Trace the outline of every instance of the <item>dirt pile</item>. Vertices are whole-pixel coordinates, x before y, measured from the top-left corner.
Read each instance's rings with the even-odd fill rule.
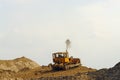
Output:
[[[16,74],[20,72],[23,72],[28,71],[35,68],[40,67],[38,64],[31,60],[27,58],[23,57],[20,58],[19,58],[12,60],[0,60],[0,80],[8,80],[15,77],[15,73]]]
[[[27,58],[23,57],[20,58],[19,58],[12,60],[0,60],[0,71],[3,71],[1,70],[5,71],[9,71],[16,72],[27,69],[33,69],[37,67],[39,67],[39,65],[33,61]]]
[[[54,74],[52,74],[49,76],[45,77],[45,76],[38,79],[34,79],[37,80],[120,80],[120,62],[118,63],[113,67],[108,69],[106,69],[106,68],[98,70],[91,69],[86,67],[86,68],[82,66],[73,70],[68,70],[67,72],[71,74],[66,74],[68,75],[65,74],[66,72],[61,73],[63,72],[60,73],[64,75],[60,75],[54,76]],[[74,70],[75,72],[76,73],[73,72]],[[59,73],[54,73],[57,74]]]
[[[118,63],[113,67],[108,69],[102,69],[95,72],[89,73],[89,76],[94,80],[120,80],[120,62]]]
[[[108,73],[109,77],[108,76],[109,80],[113,80],[112,79],[116,80],[120,79],[120,61],[119,63],[114,66],[114,67],[109,69],[107,72],[107,75]]]
[[[12,60],[0,60],[0,80],[120,80],[120,62],[113,67],[108,69],[102,69],[98,70],[90,68],[83,66],[78,67],[70,69],[71,70],[55,71],[51,70],[48,66],[39,66],[38,64],[31,60],[27,58],[23,57],[20,58],[19,58]]]

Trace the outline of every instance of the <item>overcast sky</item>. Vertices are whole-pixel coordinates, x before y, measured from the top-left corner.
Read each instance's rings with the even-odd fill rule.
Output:
[[[52,62],[52,53],[60,51],[65,51],[65,40],[69,38],[71,41],[71,47],[69,50],[71,56],[75,57],[79,57],[81,60],[82,65],[98,69],[103,68],[113,67],[116,63],[120,61],[120,0],[0,0],[0,59],[12,59],[23,56],[27,57],[35,61],[41,65],[46,65]]]

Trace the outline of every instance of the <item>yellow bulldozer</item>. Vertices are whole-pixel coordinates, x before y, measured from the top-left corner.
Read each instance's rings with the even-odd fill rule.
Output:
[[[67,70],[71,68],[77,67],[81,65],[80,60],[81,59],[77,58],[69,57],[69,54],[67,50],[70,43],[70,41],[68,40],[66,40],[66,46],[67,44],[66,49],[66,51],[64,52],[57,52],[52,54],[53,59],[53,63],[55,64],[51,64],[52,71],[53,70]]]

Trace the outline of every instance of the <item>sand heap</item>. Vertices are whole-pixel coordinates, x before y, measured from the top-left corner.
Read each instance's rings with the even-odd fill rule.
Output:
[[[83,66],[78,67],[70,69],[71,70],[61,71],[55,71],[51,70],[48,66],[39,66],[38,64],[31,60],[27,58],[23,57],[20,58],[19,58],[12,60],[0,60],[0,80],[120,80],[120,62],[115,65],[114,67],[107,69],[102,69],[98,70],[90,68]]]
[[[39,65],[33,61],[27,58],[24,57],[20,57],[22,58],[18,58],[13,60],[0,60],[0,71],[9,71],[16,72],[29,69],[33,69],[37,67],[39,67]]]

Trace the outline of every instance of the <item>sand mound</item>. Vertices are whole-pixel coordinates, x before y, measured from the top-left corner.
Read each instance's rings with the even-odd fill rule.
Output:
[[[27,58],[24,57],[20,57],[22,58],[18,58],[13,60],[0,60],[0,71],[11,71],[16,72],[29,69],[33,69],[37,67],[40,67],[38,64],[31,60]]]
[[[120,62],[115,65],[114,67],[107,69],[106,68],[98,70],[90,68],[83,66],[78,67],[70,69],[71,70],[61,71],[53,71],[48,67],[50,66],[39,66],[38,64],[31,60],[27,58],[24,57],[20,57],[22,58],[18,58],[13,60],[0,60],[0,80],[120,80]]]

